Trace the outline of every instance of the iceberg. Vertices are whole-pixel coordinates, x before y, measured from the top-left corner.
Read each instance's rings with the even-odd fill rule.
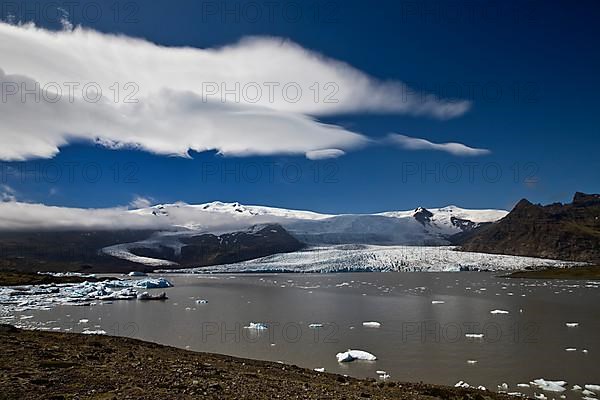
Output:
[[[577,327],[579,326],[579,323],[575,322],[568,322],[570,323],[566,323],[565,325],[570,328]]]
[[[568,383],[565,381],[554,381],[546,380],[542,378],[538,378],[540,379],[533,380],[530,384],[539,388],[545,391],[558,392],[562,392],[566,390],[564,386]]]
[[[372,328],[377,328],[381,327],[381,323],[373,321],[369,321],[371,322],[364,322],[361,324],[365,327]]]
[[[85,330],[81,333],[83,334],[88,335],[106,335],[106,331],[102,330]]]
[[[468,333],[470,334],[465,334],[465,337],[470,338],[480,339],[484,337],[484,334],[480,334]]]
[[[143,272],[139,271],[133,271],[128,273],[128,276],[133,277],[142,277],[147,276],[147,274]]]
[[[496,309],[497,310],[494,310],[490,311],[490,314],[509,314],[509,311]]]
[[[587,384],[584,386],[587,390],[594,391],[600,391],[600,385],[592,384]]]
[[[165,288],[173,287],[172,283],[164,278],[148,278],[146,279],[139,280],[135,282],[135,286],[148,289]]]
[[[376,361],[377,357],[374,355],[365,351],[359,350],[347,350],[349,351],[338,353],[336,355],[337,360],[339,363],[346,362],[351,362],[356,360],[369,361]]]
[[[244,327],[245,329],[258,330],[264,330],[268,329],[268,328],[267,324],[259,322],[250,322],[249,325]]]
[[[143,293],[137,295],[137,299],[140,300],[166,300],[167,296],[165,292],[163,292],[157,295],[152,295],[147,292],[143,292]]]
[[[322,373],[325,372],[325,368],[315,368],[314,371]]]

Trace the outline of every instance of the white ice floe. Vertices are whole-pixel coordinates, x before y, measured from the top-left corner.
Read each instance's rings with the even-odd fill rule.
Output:
[[[308,325],[309,328],[314,329],[322,328],[323,326],[323,324],[319,323],[312,323]]]
[[[591,396],[596,397],[596,393],[587,389],[586,389],[582,391],[582,395],[587,396]]]
[[[439,301],[433,300],[435,301],[431,301],[431,304],[435,304],[433,305],[439,304],[443,304],[446,302],[444,301]]]
[[[469,388],[471,387],[467,382],[463,382],[462,380],[458,382],[453,386],[458,387],[465,388]]]
[[[571,328],[576,327],[580,326],[579,325],[579,323],[575,322],[570,322],[565,324],[566,326]]]
[[[517,384],[517,387],[525,388],[529,388],[531,386],[528,384],[524,383],[521,383]]]
[[[142,277],[147,276],[147,274],[143,272],[139,271],[133,271],[128,273],[128,276],[133,277]]]
[[[540,378],[530,382],[531,385],[539,388],[545,391],[558,392],[562,392],[566,390],[564,386],[568,383],[565,381],[553,381],[547,380]]]
[[[390,377],[390,376],[387,372],[383,371],[377,371],[377,373],[380,379],[385,380],[389,379]]]
[[[484,337],[484,334],[483,334],[467,333],[469,334],[465,334],[465,337],[469,338],[480,339]]]
[[[539,394],[535,393],[534,394],[535,399],[540,400],[547,400],[547,396],[542,393]]]
[[[467,360],[467,363],[472,365],[478,363],[478,361],[476,360]]]
[[[490,311],[490,314],[509,314],[509,311],[496,309],[497,310],[494,310]]]
[[[325,372],[325,368],[315,368],[314,371],[322,373]]]
[[[596,391],[600,391],[600,385],[594,384],[586,384],[585,387],[587,390]]]
[[[342,362],[351,362],[356,360],[369,361],[373,361],[378,360],[376,356],[368,352],[360,350],[347,350],[349,351],[338,353],[336,355],[337,361],[341,363]]]
[[[578,385],[574,385],[572,389],[570,390],[577,391],[584,389],[582,387]]]
[[[101,282],[90,282],[58,284],[36,285],[16,288],[12,287],[0,287],[0,303],[6,312],[20,312],[28,310],[46,310],[59,305],[90,305],[96,301],[132,300],[137,298],[139,288],[164,288],[173,287],[172,283],[163,278],[149,278],[143,279],[106,280]]]
[[[106,335],[106,331],[102,330],[85,330],[81,333],[83,334],[90,335]]]
[[[574,352],[578,350],[575,348],[566,348],[565,351],[570,352]]]
[[[498,386],[498,390],[504,391],[508,390],[509,386],[507,383],[503,383],[499,385]]]
[[[245,329],[258,330],[264,330],[268,329],[268,328],[267,324],[260,322],[250,322],[249,325],[244,327]]]
[[[373,321],[367,321],[369,322],[364,322],[361,324],[365,327],[372,328],[377,328],[381,327],[381,323],[379,322]]]
[[[80,319],[78,322],[78,324],[86,324],[90,321],[87,319]]]

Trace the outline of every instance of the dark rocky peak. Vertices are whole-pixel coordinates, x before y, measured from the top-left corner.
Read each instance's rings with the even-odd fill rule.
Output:
[[[413,216],[417,221],[424,225],[427,223],[430,223],[431,219],[432,216],[433,218],[433,213],[432,213],[428,210],[422,207],[418,207],[415,211],[414,215]]]
[[[580,192],[576,192],[573,199],[573,205],[578,206],[586,206],[599,204],[600,206],[600,194],[588,194]]]

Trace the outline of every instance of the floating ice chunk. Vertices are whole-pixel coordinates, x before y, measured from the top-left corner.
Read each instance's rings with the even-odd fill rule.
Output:
[[[582,352],[586,354],[589,352],[587,349],[583,349]]]
[[[325,368],[315,368],[314,371],[322,373],[325,372]]]
[[[471,387],[467,382],[463,382],[462,380],[458,382],[453,386],[458,387],[465,388],[469,388]]]
[[[581,400],[597,400],[596,398],[592,397],[585,396],[581,398],[583,399]]]
[[[337,361],[341,363],[342,362],[351,362],[357,360],[370,361],[374,361],[378,358],[374,355],[365,351],[359,350],[347,350],[349,351],[338,353],[336,355]]]
[[[384,372],[383,374],[378,374],[379,378],[383,380],[386,380],[390,378],[390,375]]]
[[[106,335],[106,331],[102,330],[85,330],[81,333],[83,334],[90,335]]]
[[[587,389],[586,389],[582,391],[582,395],[587,396],[594,396],[595,398],[596,394],[594,392]]]
[[[515,397],[526,397],[522,394],[524,393],[518,392],[508,392],[507,395]]]
[[[143,292],[143,293],[137,295],[137,299],[140,300],[166,300],[167,296],[165,292],[163,292],[157,295],[152,295],[147,292]]]
[[[567,382],[565,381],[551,381],[540,378],[530,382],[530,384],[539,388],[545,391],[562,392],[566,390],[564,387]]]
[[[244,327],[245,329],[258,330],[264,330],[268,329],[268,328],[267,324],[259,322],[250,322],[249,325]]]
[[[208,302],[208,300],[204,299],[200,299],[196,300],[196,303],[199,304],[207,304]]]
[[[582,387],[578,385],[574,385],[572,389],[570,390],[577,391],[582,390]]]
[[[149,289],[162,288],[166,288],[173,287],[173,284],[169,281],[164,278],[150,278],[146,279],[143,279],[135,282],[135,286],[144,288]]]
[[[547,400],[547,397],[542,393],[539,394],[535,393],[534,394],[535,399],[540,400]]]
[[[600,391],[600,385],[592,384],[587,384],[586,383],[585,388],[592,391]]]
[[[446,301],[441,301],[435,300],[430,302],[432,303],[430,304],[444,304],[445,302]]]
[[[531,385],[524,383],[520,383],[516,385],[518,386],[516,387],[529,388],[530,386]]]
[[[507,383],[503,383],[499,385],[498,384],[498,389],[501,390],[505,391],[508,390],[509,387]]]
[[[483,391],[487,391],[486,387],[480,385],[480,386],[477,387],[477,389]]]
[[[87,319],[80,319],[78,322],[78,324],[85,324],[89,322],[89,320]]]
[[[378,370],[377,369],[376,374],[381,375],[386,374],[387,372],[382,370]]]
[[[579,323],[575,322],[568,322],[570,323],[566,323],[565,325],[570,328],[577,327],[579,326]]]
[[[374,328],[379,328],[381,325],[381,323],[373,321],[369,321],[371,322],[364,322],[361,324],[365,327]]]
[[[466,336],[464,337],[471,338],[480,339],[484,337],[484,334],[481,334],[469,333],[464,335]]]
[[[509,311],[496,309],[497,310],[494,310],[490,311],[490,314],[509,314]]]
[[[478,363],[478,361],[476,360],[467,360],[467,363],[472,365]]]
[[[22,315],[20,318],[20,320],[24,320],[33,318],[35,316],[31,315]]]
[[[133,271],[128,273],[128,276],[133,277],[142,277],[147,276],[147,274],[143,272],[139,271]]]
[[[576,348],[566,348],[565,351],[569,352],[573,352],[577,350]]]
[[[322,328],[323,326],[323,324],[319,323],[312,323],[308,325],[309,328],[314,329]]]

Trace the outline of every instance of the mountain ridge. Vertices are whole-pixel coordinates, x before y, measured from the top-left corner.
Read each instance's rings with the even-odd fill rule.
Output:
[[[573,197],[572,202],[567,204],[555,203],[546,205],[534,204],[526,199],[520,200],[507,216],[496,222],[479,228],[455,241],[461,245],[462,250],[498,254],[551,258],[572,261],[578,261],[600,263],[600,195],[577,192]]]

